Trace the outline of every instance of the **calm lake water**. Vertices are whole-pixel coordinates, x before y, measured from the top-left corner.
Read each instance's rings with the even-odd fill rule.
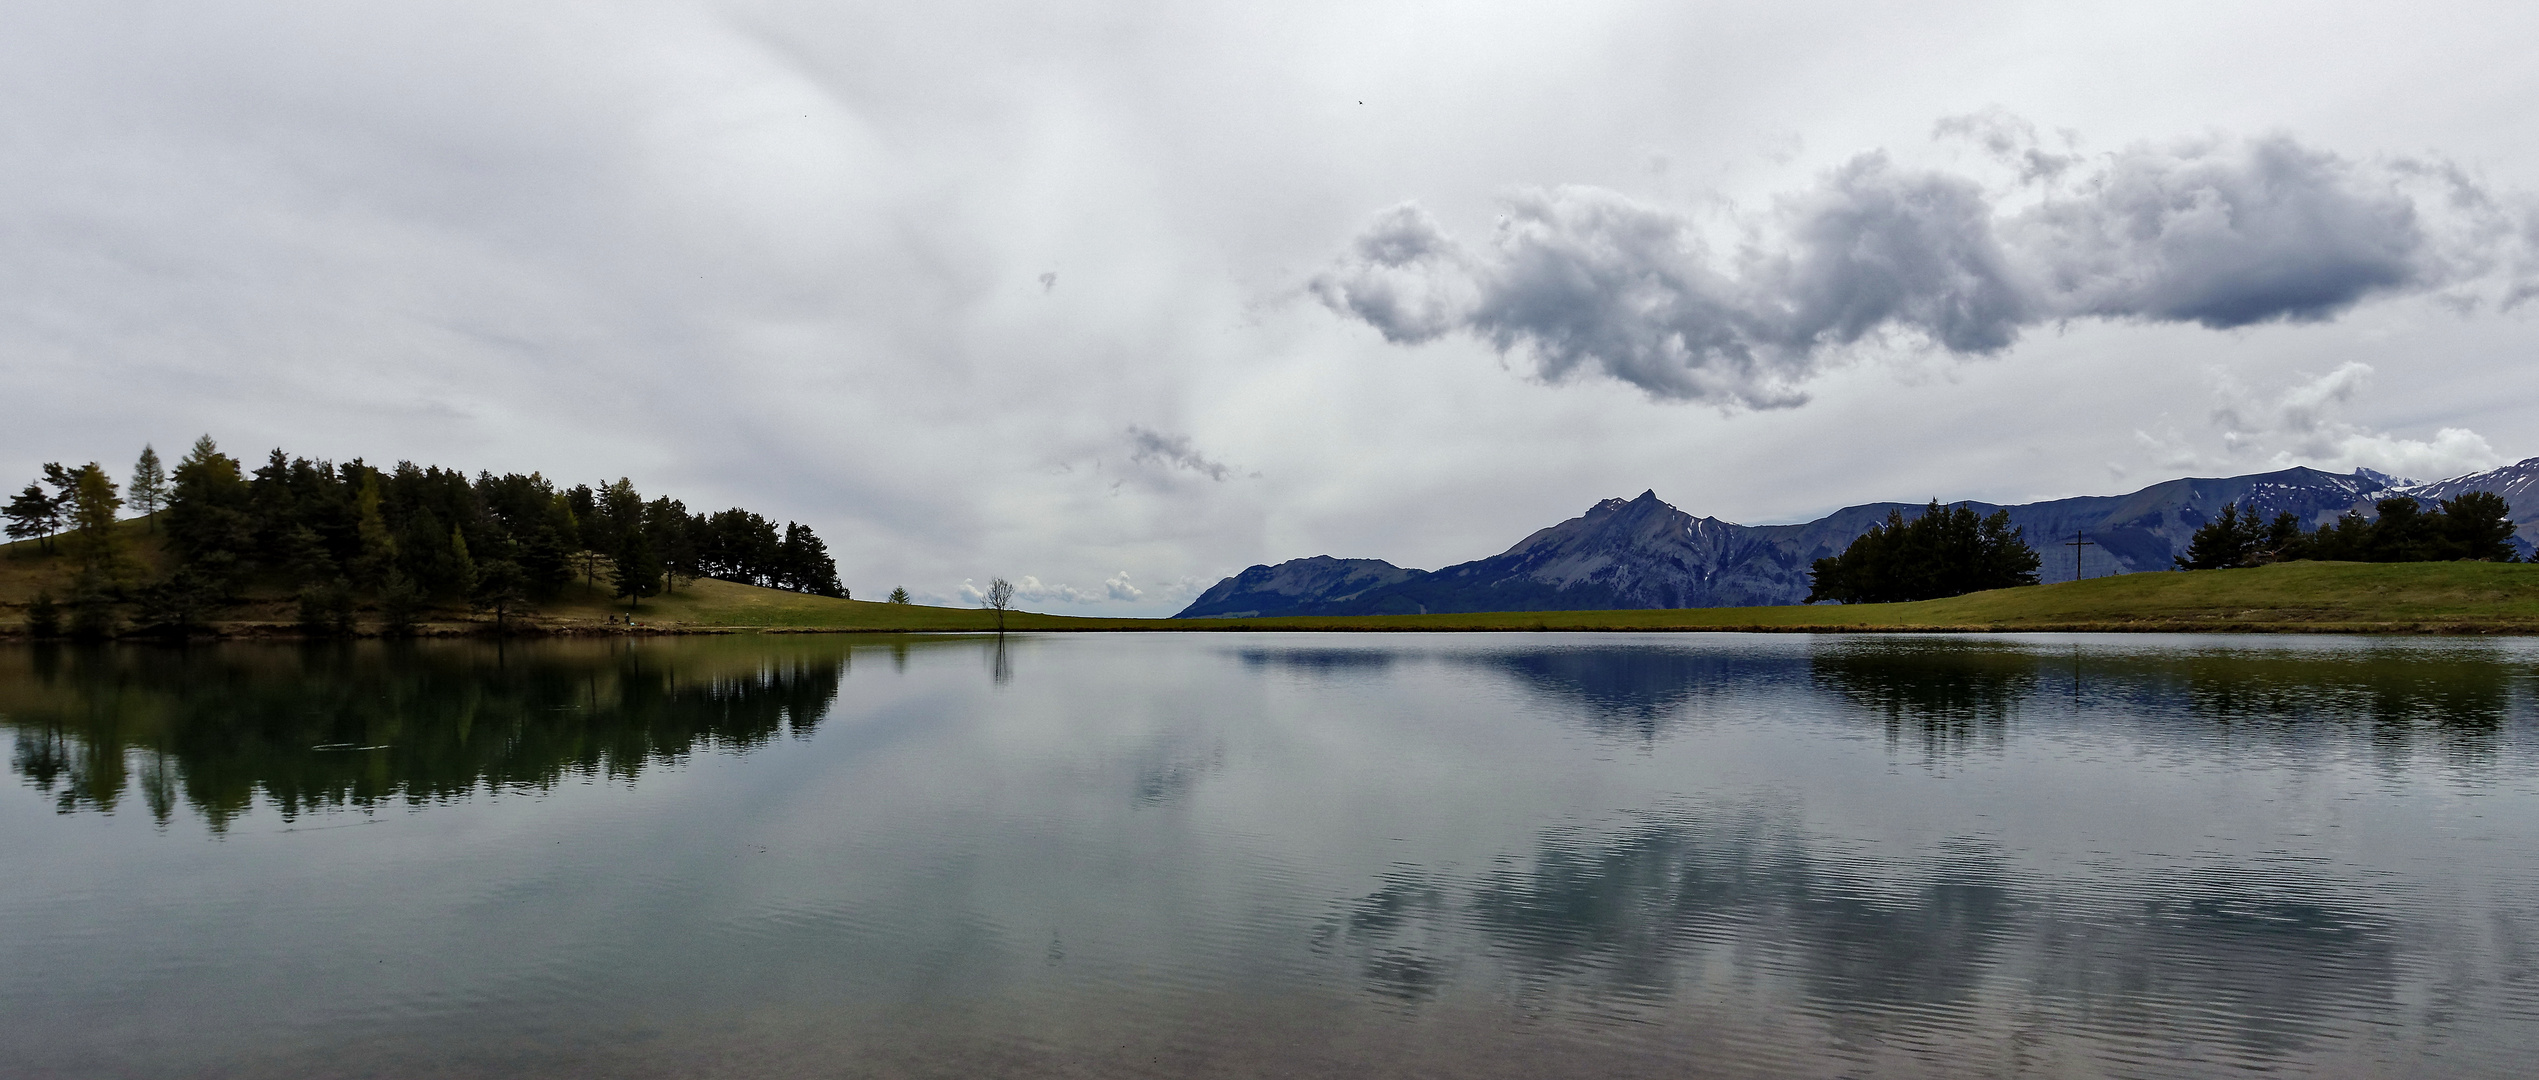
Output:
[[[14,747],[0,802],[0,1075],[24,1076],[1455,1076],[2520,1076],[2539,1064],[2539,641],[2282,638],[1163,634],[992,638],[733,637],[590,643],[0,649],[0,723]]]

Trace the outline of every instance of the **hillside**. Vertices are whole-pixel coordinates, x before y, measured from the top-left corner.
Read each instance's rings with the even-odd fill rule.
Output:
[[[1578,611],[1178,619],[1103,619],[1009,612],[1005,628],[1023,632],[1110,631],[1902,631],[2047,630],[2428,633],[2539,633],[2539,565],[2462,562],[2387,564],[2296,562],[2245,570],[2137,574],[1986,592],[1940,600],[1901,604],[1731,607]],[[637,607],[638,632],[988,632],[997,626],[991,611],[843,600],[701,578]],[[518,623],[529,633],[624,633],[624,606],[579,583]],[[0,551],[0,636],[20,633],[27,599],[62,576],[56,560],[30,557],[13,545]],[[227,614],[216,626],[222,633],[255,636],[292,634],[296,608],[278,592],[269,591]],[[489,633],[490,616],[445,607],[426,620],[424,633]],[[146,535],[135,534],[139,558],[157,558]],[[362,613],[364,630],[375,630],[375,614]]]

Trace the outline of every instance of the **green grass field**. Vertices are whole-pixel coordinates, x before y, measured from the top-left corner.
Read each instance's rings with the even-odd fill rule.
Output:
[[[2245,570],[2141,574],[1979,593],[1942,600],[1875,605],[1187,620],[1076,617],[1020,612],[1008,613],[1004,628],[1019,631],[1726,631],[1905,631],[1996,630],[2539,633],[2539,566],[2483,563],[2376,564],[2297,562]],[[634,609],[638,627],[666,631],[857,632],[993,631],[998,623],[990,611],[832,599],[700,579]],[[57,557],[39,557],[29,542],[0,547],[0,632],[15,632],[23,625],[25,605],[42,588],[63,596],[69,572]],[[578,582],[523,621],[529,629],[566,632],[623,630],[609,622],[627,607]],[[232,633],[287,633],[296,615],[292,602],[277,589],[257,591],[221,625]],[[450,608],[434,615],[427,628],[442,633],[490,629],[490,616]],[[129,535],[136,573],[154,570],[163,559],[154,538],[134,524]]]

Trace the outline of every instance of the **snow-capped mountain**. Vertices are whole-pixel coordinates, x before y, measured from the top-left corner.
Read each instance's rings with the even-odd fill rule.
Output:
[[[1896,509],[1912,516],[1921,504],[1881,503],[1849,507],[1803,524],[1747,526],[1691,515],[1660,500],[1651,490],[1634,499],[1605,499],[1574,519],[1537,531],[1500,554],[1428,573],[1374,560],[1338,560],[1324,556],[1250,568],[1210,589],[1176,617],[1657,608],[1794,604],[1804,601],[1813,560],[1836,554]],[[2041,581],[2067,581],[2078,571],[2087,576],[2169,569],[2194,532],[2226,504],[2251,503],[2264,519],[2289,511],[2314,527],[2350,510],[2371,514],[2374,500],[2403,493],[2430,503],[2469,491],[2494,491],[2513,505],[2523,553],[2539,535],[2539,457],[2488,472],[2422,484],[2366,469],[2339,475],[2305,468],[2230,478],[2181,478],[2116,496],[2086,496],[2004,507],[1966,502],[1981,515],[2005,508],[2041,557]],[[2077,535],[2090,543],[2079,550],[2067,544]]]

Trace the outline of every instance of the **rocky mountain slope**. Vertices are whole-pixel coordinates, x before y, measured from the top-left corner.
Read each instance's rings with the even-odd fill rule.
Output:
[[[1652,490],[1634,499],[1607,499],[1580,516],[1534,533],[1498,555],[1425,573],[1376,560],[1339,560],[1324,556],[1250,568],[1209,590],[1176,617],[1672,608],[1794,604],[1804,601],[1813,560],[1836,554],[1894,510],[1916,514],[1917,504],[1881,503],[1849,507],[1808,523],[1756,527],[1693,516],[1660,500]],[[2074,535],[2086,536],[2077,570],[2085,576],[2169,569],[2195,530],[2229,503],[2252,502],[2265,519],[2287,510],[2314,526],[2397,493],[2431,502],[2473,490],[2495,491],[2513,504],[2524,554],[2539,535],[2539,457],[2493,471],[2420,484],[2368,470],[2339,475],[2301,467],[2240,477],[2176,479],[2123,495],[2079,497],[2005,507],[1969,502],[1982,515],[2004,508],[2042,558],[2041,581],[2066,581],[2075,578]]]
[[[1301,609],[1346,604],[1369,592],[1425,575],[1425,571],[1407,570],[1379,560],[1317,556],[1287,561],[1276,566],[1257,565],[1217,583],[1176,616],[1181,618],[1214,617],[1244,618],[1319,613]]]

